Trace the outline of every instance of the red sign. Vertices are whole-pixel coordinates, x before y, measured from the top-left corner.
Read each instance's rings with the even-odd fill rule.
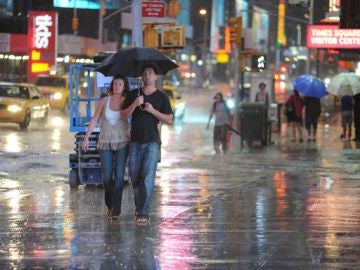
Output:
[[[28,48],[29,52],[28,71],[28,81],[32,83],[38,74],[49,73],[52,66],[56,64],[57,50],[57,27],[58,23],[57,18],[57,12],[35,11],[29,11],[28,32]]]
[[[339,29],[339,27],[335,25],[309,25],[307,28],[307,48],[317,48],[340,49],[360,49],[360,29]]]
[[[165,2],[142,2],[142,17],[154,17],[161,18],[165,17]]]

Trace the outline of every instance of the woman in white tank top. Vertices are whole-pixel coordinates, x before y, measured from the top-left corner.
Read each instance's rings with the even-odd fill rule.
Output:
[[[107,217],[114,219],[118,219],[121,212],[121,207],[125,167],[128,154],[129,133],[128,120],[121,120],[120,115],[121,106],[125,96],[129,91],[129,84],[127,78],[121,75],[118,75],[113,78],[108,91],[108,95],[100,100],[96,107],[95,112],[89,124],[82,146],[83,151],[87,151],[88,141],[89,137],[99,120],[101,118],[98,146],[100,154],[102,178],[105,194],[105,203],[107,207]]]

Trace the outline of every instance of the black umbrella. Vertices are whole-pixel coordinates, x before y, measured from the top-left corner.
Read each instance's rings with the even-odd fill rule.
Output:
[[[165,55],[158,51],[154,49],[150,48],[145,48],[136,47],[130,48],[122,49],[114,53],[112,53],[102,61],[96,70],[100,72],[106,76],[113,76],[118,74],[122,74],[125,76],[133,77],[137,77],[141,76],[141,73],[144,66],[150,65],[154,67],[156,71],[156,74],[162,75],[167,73],[169,71],[178,67],[172,60]]]

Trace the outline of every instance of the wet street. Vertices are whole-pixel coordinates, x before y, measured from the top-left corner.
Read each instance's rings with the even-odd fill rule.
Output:
[[[69,154],[74,152],[74,134],[68,131],[69,120],[62,115],[52,112],[48,127],[44,131],[32,125],[28,132],[20,132],[17,126],[0,125],[0,193],[0,269],[227,269],[360,269],[360,182],[359,171],[360,145],[352,141],[341,141],[339,137],[341,132],[339,116],[334,109],[320,121],[317,142],[290,143],[290,130],[282,123],[280,133],[272,133],[272,144],[264,147],[243,148],[223,156],[213,156],[212,131],[205,129],[214,91],[210,90],[193,91],[187,90],[182,93],[187,101],[187,112],[184,120],[171,127],[164,126],[162,132],[162,159],[159,165],[151,208],[151,220],[149,225],[136,225],[134,218],[134,200],[131,186],[125,186],[124,191],[121,217],[119,221],[108,221],[105,212],[103,189],[95,185],[82,185],[77,189],[69,188]],[[240,139],[234,134],[231,139]]]

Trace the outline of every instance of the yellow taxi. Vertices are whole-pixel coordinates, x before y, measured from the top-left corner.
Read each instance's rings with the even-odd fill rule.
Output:
[[[35,121],[44,126],[46,125],[50,106],[48,101],[39,91],[35,85],[24,83],[0,82],[0,122],[9,123],[14,123],[18,124],[21,130],[26,130],[31,122]]]
[[[168,84],[164,84],[163,87],[163,91],[168,95],[172,108],[174,114],[174,118],[182,119],[184,117],[186,108],[186,103],[185,101],[180,94],[173,85]]]
[[[67,113],[69,109],[70,99],[69,76],[49,75],[40,75],[35,79],[34,83],[38,88],[41,93],[49,100],[51,108],[61,110]]]

